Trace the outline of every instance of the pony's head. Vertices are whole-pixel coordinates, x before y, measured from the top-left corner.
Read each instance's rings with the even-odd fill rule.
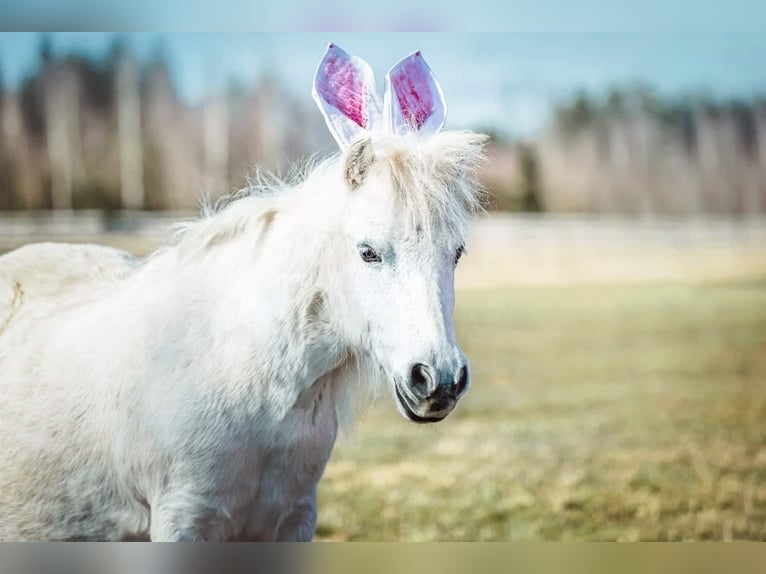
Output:
[[[438,422],[451,412],[470,384],[470,366],[456,341],[452,315],[455,301],[454,272],[464,250],[465,223],[469,215],[478,205],[478,194],[471,175],[480,157],[484,136],[465,132],[446,132],[427,138],[394,136],[373,141],[365,139],[351,146],[341,163],[347,195],[332,248],[332,286],[327,290],[329,307],[337,319],[338,328],[354,350],[384,372],[402,414],[412,422]]]
[[[377,94],[373,72],[366,62],[330,44],[316,72],[313,94],[343,154],[341,164],[347,192],[336,250],[332,307],[341,317],[341,329],[356,351],[368,357],[388,376],[402,415],[415,422],[437,422],[450,413],[471,382],[468,362],[456,342],[453,321],[455,268],[463,252],[466,218],[478,205],[478,193],[472,177],[481,153],[484,136],[463,132],[438,134],[446,118],[446,105],[442,89],[419,51],[402,60],[388,72],[383,101]]]

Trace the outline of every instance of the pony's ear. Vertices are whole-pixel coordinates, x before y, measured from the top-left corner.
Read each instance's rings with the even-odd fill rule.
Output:
[[[446,119],[446,103],[441,86],[419,51],[403,59],[388,72],[385,85],[384,110],[392,133],[405,133],[409,131],[418,131],[422,133],[436,133],[442,128]]]
[[[347,153],[344,165],[344,178],[352,191],[364,183],[368,170],[375,160],[374,148],[370,139],[366,138],[358,141],[353,144]]]
[[[312,93],[322,113],[333,136],[342,150],[346,150],[356,141],[367,136],[368,132],[380,122],[381,107],[377,93],[372,69],[364,60],[349,54],[337,46],[330,43],[316,71]]]

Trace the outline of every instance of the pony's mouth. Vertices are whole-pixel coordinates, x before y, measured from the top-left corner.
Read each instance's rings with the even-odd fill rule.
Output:
[[[423,424],[436,423],[446,418],[446,414],[433,417],[424,417],[416,414],[401,391],[400,391],[398,383],[395,382],[394,385],[396,396],[407,418],[412,422]]]

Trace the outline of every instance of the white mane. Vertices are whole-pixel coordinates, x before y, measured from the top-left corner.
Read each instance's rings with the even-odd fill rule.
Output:
[[[484,194],[475,177],[477,168],[484,159],[483,147],[487,140],[486,135],[465,131],[446,131],[427,137],[417,135],[390,137],[373,141],[376,158],[369,176],[389,179],[404,217],[410,218],[411,223],[427,232],[446,228],[462,233],[469,217],[482,209]],[[296,166],[284,178],[264,170],[257,171],[246,187],[214,202],[203,202],[201,219],[178,223],[173,243],[184,248],[206,248],[248,232],[282,212],[293,195],[301,193],[310,195],[325,194],[338,187],[337,181],[323,187],[328,181],[339,178],[343,159],[338,153],[320,162],[313,158]]]

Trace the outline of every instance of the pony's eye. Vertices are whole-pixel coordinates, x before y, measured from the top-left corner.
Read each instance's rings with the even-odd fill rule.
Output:
[[[455,264],[457,264],[461,257],[464,251],[464,246],[461,245],[456,251],[455,256]]]
[[[361,245],[359,248],[359,252],[361,257],[364,262],[371,263],[381,262],[381,259],[377,252],[368,245]]]

